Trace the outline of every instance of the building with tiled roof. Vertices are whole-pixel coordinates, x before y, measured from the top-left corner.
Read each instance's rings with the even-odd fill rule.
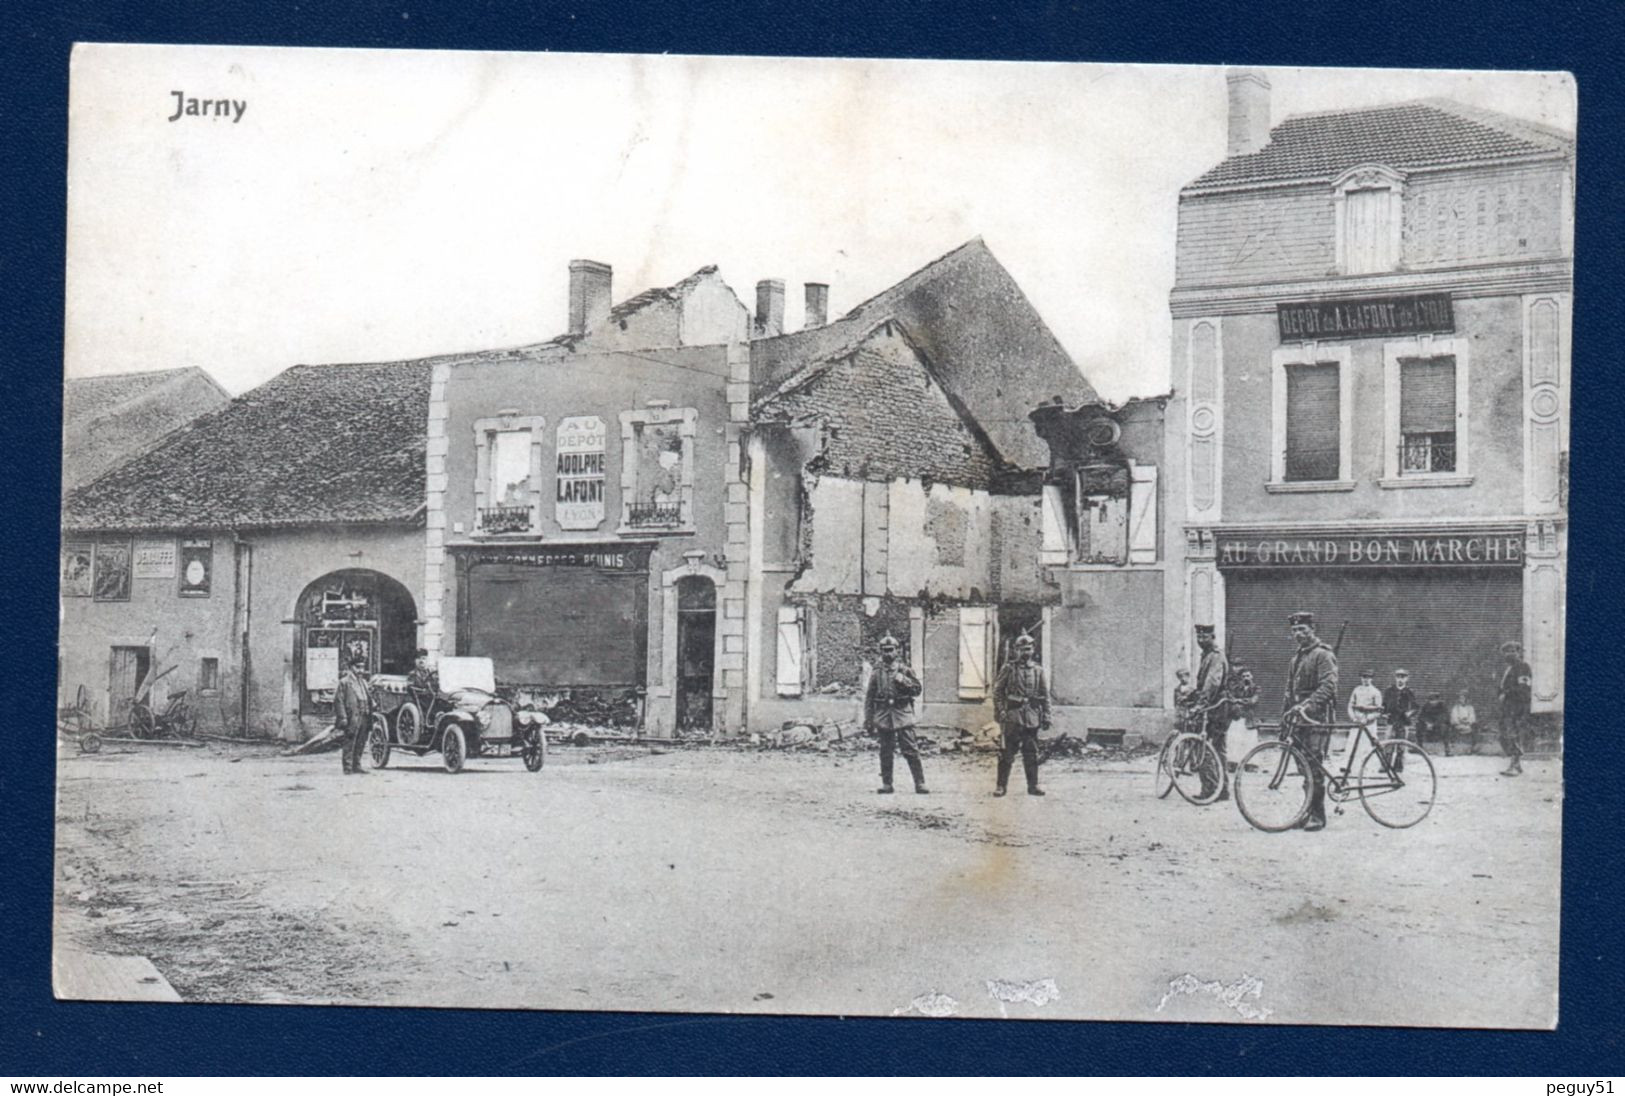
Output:
[[[1408,666],[1417,694],[1467,692],[1480,712],[1495,708],[1502,641],[1520,641],[1534,670],[1533,711],[1553,731],[1562,712],[1568,391],[1573,257],[1574,136],[1552,126],[1437,98],[1272,119],[1266,72],[1230,72],[1227,155],[1180,191],[1175,284],[1171,295],[1174,399],[1167,417],[1180,454],[1178,566],[1188,590],[1177,665],[1195,665],[1189,625],[1213,623],[1229,656],[1251,667],[1264,694],[1280,689],[1289,653],[1285,614],[1307,609],[1344,634],[1343,665]]]
[[[69,378],[64,385],[63,495],[160,441],[173,430],[227,402],[230,396],[206,371],[195,367]]]

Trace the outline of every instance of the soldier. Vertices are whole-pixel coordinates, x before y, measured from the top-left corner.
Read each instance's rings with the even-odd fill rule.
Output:
[[[901,752],[913,778],[916,794],[928,794],[916,742],[914,700],[921,692],[921,684],[910,668],[898,662],[899,641],[888,633],[878,644],[882,662],[871,675],[865,696],[865,729],[879,732],[881,785],[877,794],[892,794],[894,751]]]
[[[1197,624],[1194,629],[1197,643],[1202,653],[1194,686],[1186,700],[1192,711],[1187,726],[1203,729],[1219,754],[1221,765],[1225,764],[1227,741],[1227,715],[1228,703],[1229,665],[1225,655],[1217,646],[1215,628],[1209,624]],[[1202,796],[1207,796],[1212,790],[1213,774],[1204,771],[1200,774],[1202,781]],[[1229,799],[1228,786],[1220,788],[1219,800]]]
[[[1036,643],[1030,635],[1023,633],[1014,640],[1014,658],[1002,668],[995,682],[993,692],[995,715],[1002,728],[1002,746],[998,762],[995,796],[1004,796],[1015,755],[1020,751],[1029,795],[1042,797],[1045,793],[1038,786],[1037,734],[1050,726],[1050,703],[1048,683],[1043,669],[1032,661]]]
[[[352,656],[338,684],[335,694],[335,724],[343,738],[342,759],[344,774],[364,774],[361,764],[362,749],[368,735],[372,711],[371,699],[365,679],[366,657],[358,654]]]
[[[1500,647],[1506,663],[1500,679],[1498,698],[1500,706],[1499,721],[1500,744],[1504,754],[1511,759],[1508,768],[1499,774],[1505,776],[1522,776],[1521,760],[1523,753],[1521,739],[1531,703],[1532,669],[1523,659],[1521,644],[1509,640]]]
[[[1298,648],[1290,662],[1283,707],[1284,717],[1305,719],[1323,723],[1331,721],[1336,699],[1338,670],[1335,654],[1315,633],[1313,613],[1297,612],[1289,616],[1291,633]],[[1319,764],[1320,749],[1310,734],[1299,737],[1301,747],[1316,754],[1311,766],[1312,790],[1308,814],[1300,826],[1310,832],[1324,830],[1326,823],[1324,804],[1325,776]]]

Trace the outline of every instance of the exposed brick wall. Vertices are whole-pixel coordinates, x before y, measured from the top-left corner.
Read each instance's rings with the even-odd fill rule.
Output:
[[[913,478],[973,487],[989,487],[998,464],[984,443],[972,432],[927,370],[914,348],[887,324],[878,329],[847,355],[801,386],[770,401],[768,416],[793,421],[815,421],[822,425],[825,444],[814,469],[847,478],[883,481],[898,478]]]

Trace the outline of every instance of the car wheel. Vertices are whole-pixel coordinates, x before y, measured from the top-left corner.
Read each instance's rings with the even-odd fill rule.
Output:
[[[374,714],[369,734],[369,753],[374,769],[384,769],[390,760],[391,750],[387,721],[382,714]]]
[[[522,756],[526,769],[531,772],[541,771],[545,763],[546,749],[546,742],[545,735],[540,727],[532,726],[526,730]]]
[[[454,725],[446,727],[442,739],[442,760],[447,773],[456,774],[462,770],[466,757],[466,742],[462,729]]]
[[[408,700],[400,706],[395,715],[396,740],[404,745],[415,745],[420,741],[424,725],[423,713],[415,701]]]

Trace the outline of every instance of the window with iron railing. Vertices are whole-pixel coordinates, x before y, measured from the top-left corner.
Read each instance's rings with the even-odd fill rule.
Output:
[[[1401,476],[1436,473],[1453,473],[1458,469],[1456,424],[1457,410],[1456,360],[1450,356],[1437,357],[1400,360],[1400,447],[1398,467]]]
[[[681,502],[629,502],[626,508],[626,525],[635,528],[655,528],[681,525],[683,521]]]
[[[478,510],[478,531],[487,534],[523,533],[531,529],[531,508],[526,505],[507,505],[505,506],[483,507]]]

